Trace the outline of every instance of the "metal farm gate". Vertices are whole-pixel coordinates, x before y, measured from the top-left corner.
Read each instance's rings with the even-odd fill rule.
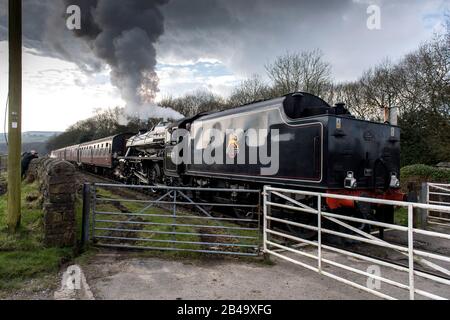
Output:
[[[136,186],[112,184],[94,184],[84,186],[83,242],[91,241],[97,246],[113,248],[154,250],[247,256],[258,256],[260,252],[260,191],[243,189],[186,188],[158,186]],[[228,199],[244,194],[247,200],[245,204],[230,203]],[[207,199],[217,199],[217,194],[224,201],[215,201]]]
[[[434,205],[446,206],[450,206],[450,184],[428,183],[426,185],[426,203]],[[446,227],[450,227],[450,214],[447,212],[428,210],[427,220],[429,224],[432,224]]]
[[[415,228],[413,224],[413,214],[420,214],[420,209],[438,212],[450,213],[450,207],[446,206],[375,199],[277,188],[264,187],[263,251],[267,254],[280,258],[344,283],[386,299],[413,299],[417,298],[450,299],[450,257],[448,253],[450,234]],[[406,217],[406,225],[386,223],[344,215],[326,212],[323,205],[328,198],[376,205],[395,206],[396,216]],[[385,239],[381,239],[361,226],[384,227]],[[390,292],[395,292],[396,296],[381,292],[377,287],[372,286],[370,281],[377,281],[388,285]],[[309,218],[308,222],[302,223],[287,216],[285,212]],[[444,244],[440,243],[440,250],[433,251],[433,244],[437,241],[448,241]],[[370,253],[381,249],[381,256],[375,256]],[[385,258],[389,252],[396,259],[390,260]],[[284,209],[284,216],[276,215],[279,209]],[[309,199],[311,205],[305,205],[305,199]],[[386,274],[393,277],[388,278]]]

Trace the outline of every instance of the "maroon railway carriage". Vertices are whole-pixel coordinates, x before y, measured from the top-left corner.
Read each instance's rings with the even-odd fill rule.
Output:
[[[133,134],[121,134],[77,145],[71,146],[61,149],[53,151],[51,157],[68,161],[84,167],[102,168],[111,169],[115,166],[115,161],[117,161],[118,157],[124,156],[126,149],[126,142]]]
[[[96,167],[112,169],[114,167],[114,163],[118,157],[124,156],[126,148],[126,142],[133,134],[121,134],[105,138],[90,142],[79,145],[79,163],[84,166],[92,166]]]
[[[65,160],[66,158],[65,153],[67,148],[63,148],[61,149],[55,150],[51,152],[51,158],[53,158],[61,160]]]
[[[76,146],[67,147],[65,151],[65,158],[64,160],[71,162],[78,163],[79,159],[78,154],[79,145],[74,145]]]

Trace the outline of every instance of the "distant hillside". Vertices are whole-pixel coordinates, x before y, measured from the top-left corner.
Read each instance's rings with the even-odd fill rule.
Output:
[[[36,150],[41,154],[45,154],[49,151],[46,148],[47,141],[51,138],[61,133],[62,132],[32,131],[22,133],[22,151]],[[4,154],[7,153],[7,147],[5,139],[5,134],[0,132],[0,153]]]
[[[52,132],[42,131],[28,131],[30,132],[26,132],[22,133],[22,139],[23,143],[42,142],[47,142],[49,138],[50,138],[61,133],[62,132],[56,132],[50,131]],[[5,143],[5,135],[4,133],[0,133],[0,143]]]

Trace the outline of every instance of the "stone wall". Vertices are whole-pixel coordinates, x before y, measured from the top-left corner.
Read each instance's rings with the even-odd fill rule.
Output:
[[[75,209],[76,195],[78,184],[75,167],[68,162],[49,158],[40,158],[31,161],[27,177],[28,182],[38,181],[43,197],[44,225],[44,241],[46,246],[57,246],[62,247],[67,246],[71,246],[75,244],[75,232],[76,228],[75,221]]]

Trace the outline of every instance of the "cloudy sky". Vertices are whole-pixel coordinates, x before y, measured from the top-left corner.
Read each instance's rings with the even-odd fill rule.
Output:
[[[134,88],[145,80],[137,75],[142,70],[156,73],[160,79],[157,99],[169,94],[176,96],[199,89],[204,89],[225,95],[244,78],[256,73],[264,75],[264,65],[282,53],[320,48],[333,67],[333,75],[336,81],[354,80],[366,69],[388,57],[395,61],[427,39],[442,28],[445,13],[450,11],[450,0],[318,0],[312,1],[290,0],[33,0],[24,0],[24,63],[23,130],[63,130],[75,122],[90,116],[94,109],[130,105],[130,93],[125,88]],[[7,0],[0,0],[0,117],[2,126],[7,93]],[[65,12],[68,4],[79,4],[82,11],[81,28],[76,34],[67,29]],[[367,8],[375,3],[381,10],[381,30],[367,29]]]

